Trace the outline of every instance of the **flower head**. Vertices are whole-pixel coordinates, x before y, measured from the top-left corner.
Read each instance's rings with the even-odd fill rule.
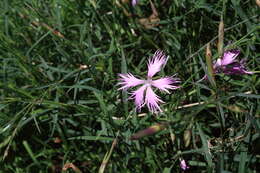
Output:
[[[218,58],[213,64],[213,70],[215,74],[223,73],[227,75],[239,75],[248,74],[252,74],[254,73],[247,70],[246,71],[246,66],[245,59],[243,59],[239,61],[236,59],[240,52],[239,50],[232,50],[228,51],[225,51],[223,56],[222,58]],[[205,75],[200,81],[208,78],[207,77],[207,76]]]
[[[137,4],[139,0],[133,0],[131,1],[132,5],[133,6],[137,5]]]
[[[148,109],[153,113],[160,112],[162,112],[159,105],[160,103],[164,103],[160,98],[153,90],[153,88],[156,88],[163,92],[170,93],[169,90],[173,90],[178,88],[180,87],[176,85],[181,82],[180,81],[179,79],[173,76],[160,78],[161,79],[152,80],[152,77],[157,73],[164,67],[166,63],[168,58],[164,53],[163,51],[157,50],[153,56],[153,57],[149,59],[148,64],[148,69],[147,78],[146,80],[140,79],[137,78],[130,73],[124,74],[119,74],[119,80],[118,85],[122,85],[121,86],[118,90],[125,90],[141,85],[140,87],[131,93],[130,99],[134,99],[135,101],[136,109],[139,110],[145,105],[147,105]]]
[[[180,165],[181,169],[185,171],[185,170],[189,169],[189,166],[187,165],[185,160],[183,158],[180,163]]]
[[[236,60],[236,57],[239,55],[240,51],[238,50],[229,50],[231,51],[226,51],[221,59],[220,58],[215,62],[213,66],[215,73],[223,73],[229,75],[235,75],[250,74],[254,74],[251,72],[246,70],[245,64],[245,60],[244,59],[240,61]]]

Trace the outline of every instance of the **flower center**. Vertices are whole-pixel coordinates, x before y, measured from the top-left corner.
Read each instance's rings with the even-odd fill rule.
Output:
[[[151,86],[152,84],[152,79],[150,78],[148,78],[145,83],[146,85]]]

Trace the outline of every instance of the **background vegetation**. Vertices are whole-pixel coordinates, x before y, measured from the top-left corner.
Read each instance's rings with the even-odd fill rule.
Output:
[[[185,159],[190,167],[186,172],[237,172],[241,173],[259,172],[260,156],[260,134],[259,73],[260,56],[259,47],[260,42],[259,33],[259,8],[254,0],[222,0],[218,1],[208,0],[175,0],[153,1],[154,9],[152,9],[149,0],[141,0],[134,8],[128,1],[112,0],[1,0],[0,5],[1,14],[0,23],[0,147],[0,172],[59,172],[63,171],[72,172],[183,172],[180,167],[180,159]],[[152,115],[145,109],[135,114],[133,101],[126,101],[126,93],[117,90],[118,73],[130,72],[139,76],[145,76],[147,59],[158,49],[164,50],[170,57],[163,74],[169,75],[177,73],[182,81],[181,88],[169,95],[160,94],[166,103],[161,106],[165,113],[158,115]],[[236,48],[242,51],[238,59],[247,59],[247,68],[256,73],[252,75],[234,76],[216,75],[217,88],[206,81],[198,83],[205,73],[205,45],[210,41],[213,59],[218,58],[217,45],[218,26],[222,15],[225,26],[224,49]],[[136,140],[129,140],[132,135],[157,123],[163,124],[165,129],[151,136],[145,136]],[[198,102],[202,104],[189,105]]]

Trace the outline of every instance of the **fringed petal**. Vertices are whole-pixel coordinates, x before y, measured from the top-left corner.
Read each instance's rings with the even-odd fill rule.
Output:
[[[224,52],[223,58],[221,60],[221,65],[224,66],[234,63],[237,56],[239,55],[240,51],[238,50],[232,50]]]
[[[148,78],[152,78],[156,73],[160,71],[162,67],[166,64],[167,60],[167,56],[165,55],[163,51],[159,50],[157,50],[153,56],[153,57],[149,59],[148,64],[148,75],[147,73]]]
[[[152,81],[152,86],[153,86],[161,90],[161,91],[165,91],[165,92],[169,93],[169,89],[172,90],[173,90],[181,87],[178,86],[173,84],[181,83],[179,82],[181,81],[177,78],[169,77],[165,77],[163,78],[162,78]]]
[[[146,81],[144,80],[142,80],[137,78],[130,73],[126,73],[128,74],[119,74],[120,79],[119,77],[118,81],[119,79],[118,85],[122,85],[120,86],[122,87],[117,90],[124,90],[129,88],[134,87],[138,85],[142,84]]]
[[[148,86],[144,85],[142,86],[138,89],[135,91],[133,91],[131,96],[130,99],[134,99],[135,100],[136,110],[139,111],[140,111],[140,110],[144,105],[145,104],[144,101],[144,93],[147,87]]]
[[[153,113],[162,112],[162,111],[159,106],[159,103],[164,103],[160,98],[160,97],[155,94],[150,86],[148,86],[146,90],[146,93],[145,102],[149,110]]]

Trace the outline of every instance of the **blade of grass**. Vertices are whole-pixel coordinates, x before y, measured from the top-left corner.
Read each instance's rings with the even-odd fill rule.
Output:
[[[121,73],[127,73],[127,66],[125,54],[123,48],[121,48],[121,59],[122,57],[121,62]],[[125,115],[126,117],[128,114],[128,106],[127,97],[127,93],[126,91],[122,91],[123,103]]]
[[[98,100],[102,111],[105,117],[109,116],[108,115],[108,112],[107,107],[104,101],[103,96],[102,94],[101,96],[101,93],[94,92],[94,94]]]
[[[240,159],[238,173],[245,173],[246,171],[245,167],[247,158],[247,152],[243,152],[243,150],[240,155]]]
[[[223,107],[222,107],[220,102],[217,102],[217,105],[220,116],[220,120],[222,128],[222,132],[224,130],[225,126],[225,117],[223,109]]]
[[[27,141],[23,141],[23,143],[22,141],[23,145],[28,153],[35,164],[40,165],[34,154],[31,149],[31,148],[28,143]]]
[[[223,17],[221,17],[221,20],[219,24],[218,35],[218,52],[219,58],[222,58],[223,54],[224,39],[224,26]]]
[[[207,161],[209,173],[210,172],[213,170],[213,165],[212,156],[209,149],[208,144],[208,143],[207,139],[205,135],[201,129],[200,125],[197,122],[197,127],[199,131],[199,133],[202,143],[202,147],[206,161]]]
[[[114,148],[116,145],[118,141],[118,136],[119,132],[117,132],[116,137],[113,141],[113,142],[111,146],[110,151],[107,152],[104,157],[100,167],[98,173],[102,173],[104,172],[110,158],[114,149]]]
[[[209,80],[211,84],[215,89],[216,87],[216,83],[214,75],[214,71],[212,61],[212,55],[210,47],[210,44],[207,44],[206,49],[206,53],[205,57],[206,55],[206,60],[207,68],[209,76]]]
[[[223,54],[224,50],[223,52],[224,44],[224,18],[226,7],[226,0],[223,0],[223,4],[221,18],[219,25],[218,32],[218,52],[219,58],[222,58]]]

